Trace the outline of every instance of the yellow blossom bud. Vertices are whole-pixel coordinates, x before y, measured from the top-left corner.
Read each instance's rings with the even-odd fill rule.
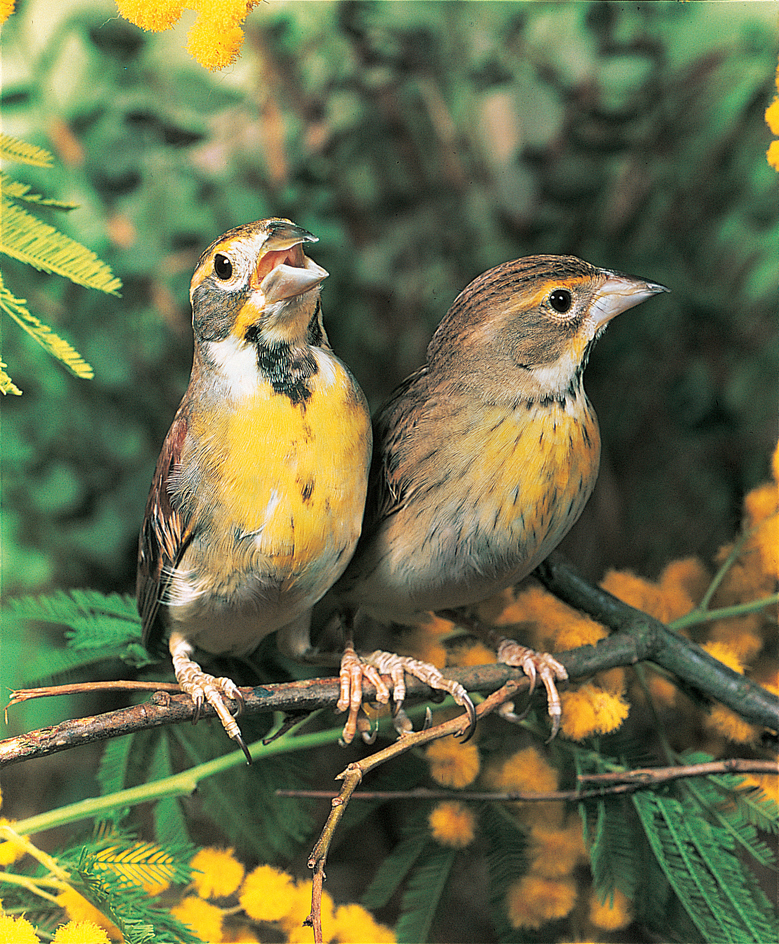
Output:
[[[53,939],[53,944],[84,944],[88,942],[92,944],[110,944],[110,940],[104,929],[89,921],[71,921],[61,926],[57,929]]]
[[[597,928],[607,931],[615,931],[623,928],[632,922],[631,901],[618,889],[614,889],[613,898],[601,902],[593,895],[591,896],[589,914],[590,920]]]
[[[194,871],[192,882],[199,896],[205,898],[223,897],[231,895],[240,885],[244,877],[244,866],[235,858],[233,849],[203,848],[192,859],[191,865]]]
[[[550,879],[528,874],[508,888],[506,903],[509,920],[513,927],[535,929],[550,921],[566,917],[573,909],[576,899],[576,884],[570,879]]]
[[[464,744],[449,737],[432,742],[425,753],[430,766],[431,775],[435,781],[443,786],[461,789],[471,784],[477,778],[480,768],[480,759],[477,746],[471,742]]]
[[[202,941],[207,942],[221,941],[222,932],[223,914],[221,909],[195,896],[187,896],[177,905],[171,909],[171,913],[194,932]]]
[[[429,824],[433,837],[439,844],[455,848],[462,848],[470,844],[474,840],[476,819],[471,810],[463,803],[456,801],[445,801],[437,804],[430,813]]]
[[[119,13],[128,20],[146,31],[156,32],[165,30],[171,27],[179,20],[184,8],[184,0],[116,0]]]

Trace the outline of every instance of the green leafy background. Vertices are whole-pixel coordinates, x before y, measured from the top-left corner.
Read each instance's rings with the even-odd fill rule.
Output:
[[[777,177],[764,160],[770,136],[762,116],[776,89],[775,4],[766,3],[282,2],[261,3],[249,17],[243,55],[233,68],[211,76],[185,54],[185,25],[152,36],[119,19],[113,3],[22,0],[3,30],[3,130],[55,152],[54,168],[9,167],[5,170],[47,196],[80,207],[64,216],[42,206],[34,212],[95,251],[124,282],[120,299],[3,260],[3,278],[36,315],[69,340],[96,370],[89,383],[70,376],[13,324],[4,325],[3,358],[25,395],[3,401],[3,584],[7,596],[76,586],[123,593],[133,589],[137,533],[157,452],[187,382],[191,356],[188,282],[199,253],[218,234],[240,223],[270,215],[288,216],[320,237],[311,255],[331,273],[322,294],[330,340],[358,377],[374,408],[421,359],[434,326],[466,282],[494,264],[533,252],[562,252],[662,282],[673,291],[617,319],[593,353],[586,382],[600,419],[605,447],[599,488],[567,543],[567,551],[592,578],[609,565],[633,567],[651,576],[669,559],[690,553],[708,557],[735,532],[743,493],[765,478],[777,431],[776,381],[779,356],[776,315]],[[46,795],[35,794],[36,807],[94,792],[94,754],[80,753],[87,776],[75,782],[64,758],[48,760]],[[4,693],[50,640],[6,627],[2,662]],[[68,704],[18,710],[14,728],[67,717]]]

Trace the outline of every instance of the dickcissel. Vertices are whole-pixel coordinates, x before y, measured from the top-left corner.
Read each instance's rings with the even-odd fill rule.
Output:
[[[573,256],[537,255],[501,264],[472,281],[456,299],[431,338],[425,364],[402,383],[375,417],[373,457],[363,531],[353,558],[329,597],[350,610],[362,610],[383,622],[412,623],[427,611],[450,611],[475,605],[523,579],[554,549],[578,519],[594,487],[599,467],[600,439],[597,419],[583,388],[583,373],[594,343],[614,317],[667,288],[662,285],[591,265]],[[341,710],[350,710],[346,739],[354,735],[363,677],[376,681],[376,671],[420,675],[419,664],[379,651],[366,658],[347,648],[342,673]],[[500,660],[523,668],[533,683],[538,675],[546,688],[554,734],[560,721],[560,702],[555,682],[566,677],[565,669],[555,658],[493,635]]]
[[[153,650],[169,649],[179,684],[201,708],[204,700],[212,704],[230,737],[250,756],[225,697],[241,705],[240,691],[230,679],[210,677],[193,659],[195,652],[239,656],[250,654],[267,634],[277,632],[281,650],[296,657],[307,650],[311,608],[344,571],[360,535],[371,450],[370,416],[364,396],[348,369],[332,352],[322,321],[320,286],[328,273],[305,255],[302,247],[317,238],[287,219],[267,219],[237,227],[217,239],[203,252],[192,279],[190,292],[195,346],[191,380],[163,445],[153,480],[140,536],[137,593],[145,644]]]

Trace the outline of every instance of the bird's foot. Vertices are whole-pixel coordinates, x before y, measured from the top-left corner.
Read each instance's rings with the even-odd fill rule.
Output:
[[[251,755],[243,738],[238,724],[225,702],[225,697],[237,703],[236,714],[240,714],[244,706],[243,696],[236,684],[227,677],[215,677],[204,672],[198,664],[190,658],[191,652],[188,646],[184,645],[172,651],[172,657],[176,678],[182,690],[191,696],[195,704],[194,724],[199,720],[204,702],[208,702],[215,710],[228,736],[239,745],[247,759],[247,763],[251,764]]]
[[[562,712],[560,696],[555,682],[568,679],[568,675],[564,666],[549,653],[542,653],[521,645],[510,639],[503,639],[498,646],[497,655],[500,662],[512,666],[522,668],[530,680],[530,691],[531,695],[539,678],[547,692],[548,710],[552,726],[552,733],[550,739],[554,738],[559,729]]]
[[[476,716],[474,705],[465,688],[457,682],[447,678],[433,665],[411,658],[380,650],[361,656],[351,646],[347,646],[342,656],[340,674],[341,689],[336,711],[349,711],[341,740],[347,744],[353,740],[359,726],[358,719],[363,697],[362,688],[364,680],[370,682],[376,687],[376,701],[380,704],[389,704],[390,690],[381,675],[390,676],[392,698],[394,703],[393,716],[404,717],[401,708],[406,695],[405,674],[415,677],[434,689],[450,694],[458,705],[464,708],[469,718],[469,726],[462,740],[470,738],[475,728]],[[369,744],[371,739],[370,733],[363,731],[361,736]],[[402,733],[405,728],[403,724],[400,729]]]

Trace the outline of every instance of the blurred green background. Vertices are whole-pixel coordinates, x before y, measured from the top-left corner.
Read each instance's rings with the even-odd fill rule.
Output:
[[[322,296],[331,343],[358,376],[374,408],[422,358],[432,330],[458,292],[487,267],[534,252],[560,252],[662,282],[673,290],[617,320],[595,350],[585,383],[601,422],[605,454],[597,493],[566,545],[569,553],[592,578],[614,564],[653,574],[670,558],[692,553],[708,557],[735,532],[743,493],[764,478],[777,432],[777,178],[763,156],[771,137],[762,115],[775,90],[775,3],[269,2],[250,14],[242,58],[224,73],[208,74],[185,54],[186,17],[173,31],[148,35],[118,17],[113,3],[22,0],[3,30],[3,129],[56,152],[55,169],[6,168],[48,195],[81,205],[67,216],[38,212],[99,253],[125,284],[119,300],[2,260],[8,286],[78,349],[96,369],[93,382],[75,380],[10,323],[4,327],[4,359],[25,396],[3,400],[3,581],[6,595],[82,585],[111,592],[133,589],[137,532],[159,447],[187,382],[192,352],[187,284],[199,254],[221,231],[271,214],[289,217],[321,237],[311,255],[331,272]]]

